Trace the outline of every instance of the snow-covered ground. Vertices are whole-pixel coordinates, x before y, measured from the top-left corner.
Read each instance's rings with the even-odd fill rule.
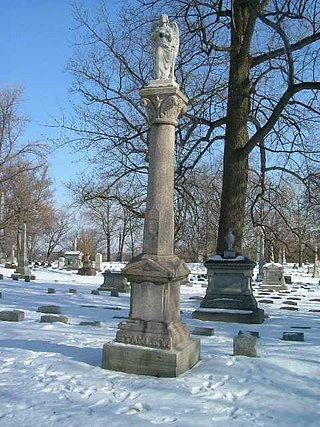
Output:
[[[168,379],[131,375],[100,369],[103,343],[114,340],[118,323],[129,314],[129,295],[123,293],[119,298],[111,297],[109,292],[96,295],[89,293],[103,282],[101,274],[95,277],[83,277],[67,272],[40,268],[34,271],[38,279],[29,283],[9,279],[12,270],[0,268],[5,277],[0,282],[0,310],[20,309],[25,311],[25,320],[21,322],[0,322],[0,427],[42,426],[77,427],[147,426],[158,424],[180,427],[233,426],[320,426],[320,312],[310,310],[319,308],[320,294],[319,279],[313,279],[305,273],[306,269],[286,271],[293,274],[293,284],[289,286],[290,294],[272,294],[274,304],[259,304],[270,316],[263,325],[250,325],[200,321],[192,319],[191,315],[201,301],[189,297],[202,297],[206,289],[199,283],[181,288],[182,319],[191,330],[197,326],[215,327],[215,336],[201,338],[201,363],[177,379]],[[232,340],[239,330],[260,331],[259,358],[233,357]],[[61,305],[62,314],[68,316],[70,324],[57,323],[49,324],[39,323],[41,313],[36,312],[39,305]],[[304,331],[305,342],[292,342],[280,340],[284,331]],[[297,298],[298,311],[280,310],[289,297]],[[101,321],[103,327],[79,326],[80,321]],[[47,287],[55,287],[56,294],[47,294]],[[258,287],[254,286],[257,299],[267,298],[271,296],[258,296]],[[69,288],[77,288],[77,294],[68,293]]]

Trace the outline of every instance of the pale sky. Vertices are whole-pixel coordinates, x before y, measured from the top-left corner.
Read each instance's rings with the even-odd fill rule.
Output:
[[[52,117],[59,117],[62,108],[66,113],[70,110],[70,96],[68,92],[71,82],[71,77],[65,70],[65,66],[73,51],[72,44],[75,34],[73,30],[75,24],[72,14],[72,0],[0,0],[0,28],[1,50],[0,87],[20,85],[24,87],[24,98],[21,112],[32,120],[25,134],[25,139],[36,140],[42,136],[53,138],[58,135],[58,131],[44,125],[53,123]],[[66,201],[66,191],[63,186],[63,182],[68,181],[75,173],[80,172],[82,167],[81,163],[75,161],[75,156],[70,154],[68,149],[61,149],[49,156],[50,174],[54,181],[56,199],[59,205]],[[80,4],[89,9],[94,9],[100,0],[81,0]],[[112,12],[119,0],[107,0],[105,2]]]

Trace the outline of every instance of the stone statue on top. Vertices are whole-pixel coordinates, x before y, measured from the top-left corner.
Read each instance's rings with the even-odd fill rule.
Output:
[[[176,57],[179,49],[179,31],[178,26],[174,21],[170,26],[168,16],[163,14],[160,18],[160,22],[153,25],[151,38],[154,46],[153,53],[154,72],[153,75],[154,80],[170,80],[175,83],[175,78],[174,73]]]

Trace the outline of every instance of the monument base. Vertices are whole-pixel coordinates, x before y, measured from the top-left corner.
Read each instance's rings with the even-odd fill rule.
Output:
[[[102,368],[133,374],[144,375],[169,378],[173,377],[177,377],[190,369],[198,363],[200,359],[200,340],[196,339],[190,339],[180,348],[172,350],[166,350],[154,348],[124,344],[115,342],[111,343],[106,343],[103,348]]]
[[[11,278],[14,280],[26,280],[24,279],[30,280],[34,280],[37,278],[34,275],[30,274],[14,273],[11,276]]]
[[[215,321],[235,323],[261,324],[264,322],[264,310],[258,308],[254,310],[243,311],[239,310],[221,311],[212,309],[208,309],[204,310],[200,308],[192,313],[192,318],[204,321]]]
[[[262,273],[258,273],[255,281],[258,282],[262,282],[264,278],[264,274]]]
[[[204,264],[207,269],[208,279],[208,285],[205,297],[201,300],[200,308],[195,311],[192,315],[193,318],[208,321],[218,321],[240,323],[263,323],[264,319],[264,310],[257,308],[257,302],[253,294],[251,283],[252,272],[255,265],[254,262],[240,255],[230,258],[226,258],[216,255]],[[225,251],[225,255],[231,256],[232,252]]]

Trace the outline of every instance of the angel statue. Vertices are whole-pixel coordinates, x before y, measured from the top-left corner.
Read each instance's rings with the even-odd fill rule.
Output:
[[[153,55],[154,67],[154,80],[164,79],[162,80],[171,79],[175,79],[174,72],[175,62],[179,47],[179,31],[178,26],[174,21],[170,26],[169,24],[168,15],[162,14],[160,18],[160,23],[158,23],[153,25],[151,38],[154,45]]]

